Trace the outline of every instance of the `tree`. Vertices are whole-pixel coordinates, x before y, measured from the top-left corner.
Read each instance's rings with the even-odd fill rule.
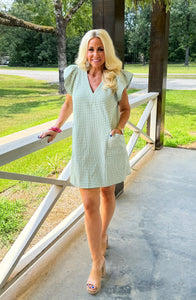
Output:
[[[142,60],[143,65],[145,65],[149,55],[148,52],[149,52],[150,34],[150,19],[151,11],[149,6],[144,8],[138,7],[137,12],[134,8],[130,9],[128,8],[126,9],[125,18],[125,61],[130,62],[138,62]]]
[[[169,49],[169,54],[168,58],[170,62],[185,62],[185,65],[188,65],[190,59],[195,60],[196,56],[196,3],[185,0],[177,0],[172,2],[172,6],[170,12],[170,26]],[[149,47],[150,41],[150,37],[149,37],[151,22],[150,20],[151,10],[150,6],[141,6],[137,5],[137,10],[134,8],[130,9],[130,7],[126,5],[125,20],[125,62],[141,62],[143,57],[143,65],[148,59]]]
[[[173,4],[172,9],[171,7],[170,28],[169,51],[169,61],[180,62],[184,60],[185,65],[189,65],[189,57],[190,55],[194,58],[196,39],[196,5],[193,1],[191,2],[187,0],[176,0]]]
[[[59,93],[63,94],[66,92],[64,86],[63,72],[67,64],[66,51],[66,29],[72,17],[78,10],[86,0],[71,1],[65,0],[63,2],[60,0],[53,0],[54,7],[54,11],[56,22],[56,26],[46,26],[38,23],[38,24],[33,23],[20,18],[14,17],[16,16],[9,15],[3,12],[0,12],[0,24],[7,26],[16,27],[21,27],[32,30],[38,32],[48,33],[53,34],[57,36],[58,61],[59,75]],[[23,0],[18,0],[17,3],[27,5],[29,1]],[[48,0],[44,0],[46,5],[50,5],[51,2]]]

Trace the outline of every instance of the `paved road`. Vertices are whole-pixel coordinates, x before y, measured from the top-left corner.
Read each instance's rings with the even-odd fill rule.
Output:
[[[58,82],[58,71],[42,71],[22,70],[10,70],[0,69],[0,74],[15,75],[27,77],[39,80],[44,80],[50,82]],[[182,90],[196,90],[196,79],[173,79],[169,78],[168,80],[167,78],[167,89]],[[132,88],[144,89],[147,88],[148,82],[148,78],[134,78],[134,76],[131,85]]]

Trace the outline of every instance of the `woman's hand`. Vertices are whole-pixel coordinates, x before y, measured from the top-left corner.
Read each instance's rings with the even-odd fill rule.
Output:
[[[49,138],[48,139],[48,143],[54,140],[54,139],[58,133],[54,131],[49,129],[48,131],[47,129],[47,131],[40,134],[38,138],[41,139],[42,139],[48,136]]]
[[[110,132],[110,136],[113,136],[114,134],[118,134],[122,135],[123,133],[121,132],[123,131],[118,128],[116,128],[114,129]]]

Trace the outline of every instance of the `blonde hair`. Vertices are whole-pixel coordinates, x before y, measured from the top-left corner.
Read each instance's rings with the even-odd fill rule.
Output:
[[[103,45],[105,54],[105,64],[102,77],[104,83],[104,87],[107,88],[111,88],[114,94],[116,92],[117,86],[116,75],[120,74],[119,73],[122,68],[122,63],[118,57],[116,56],[114,46],[112,40],[109,35],[107,31],[103,29],[95,29],[87,32],[82,39],[80,45],[77,59],[75,61],[79,68],[84,69],[82,70],[89,71],[91,67],[91,66],[87,67],[86,65],[87,59],[87,54],[88,44],[91,39],[95,38],[99,38],[101,41]]]

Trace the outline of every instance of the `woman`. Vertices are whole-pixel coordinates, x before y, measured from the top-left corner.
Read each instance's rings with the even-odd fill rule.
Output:
[[[114,193],[116,184],[123,181],[130,172],[130,168],[123,133],[123,129],[129,118],[130,110],[126,89],[129,85],[132,78],[132,74],[122,70],[122,63],[116,56],[112,41],[108,33],[102,29],[87,31],[81,42],[76,65],[71,65],[64,70],[65,86],[68,93],[55,126],[50,129],[41,135],[40,139],[50,135],[48,142],[52,141],[60,130],[60,128],[73,111],[74,118],[73,123],[72,159],[71,168],[71,176],[70,180],[73,185],[79,187],[85,211],[85,224],[88,241],[92,259],[92,268],[87,283],[87,289],[90,294],[97,294],[101,287],[101,279],[105,274],[105,260],[104,255],[108,244],[107,229],[113,215],[115,207],[115,197]]]

